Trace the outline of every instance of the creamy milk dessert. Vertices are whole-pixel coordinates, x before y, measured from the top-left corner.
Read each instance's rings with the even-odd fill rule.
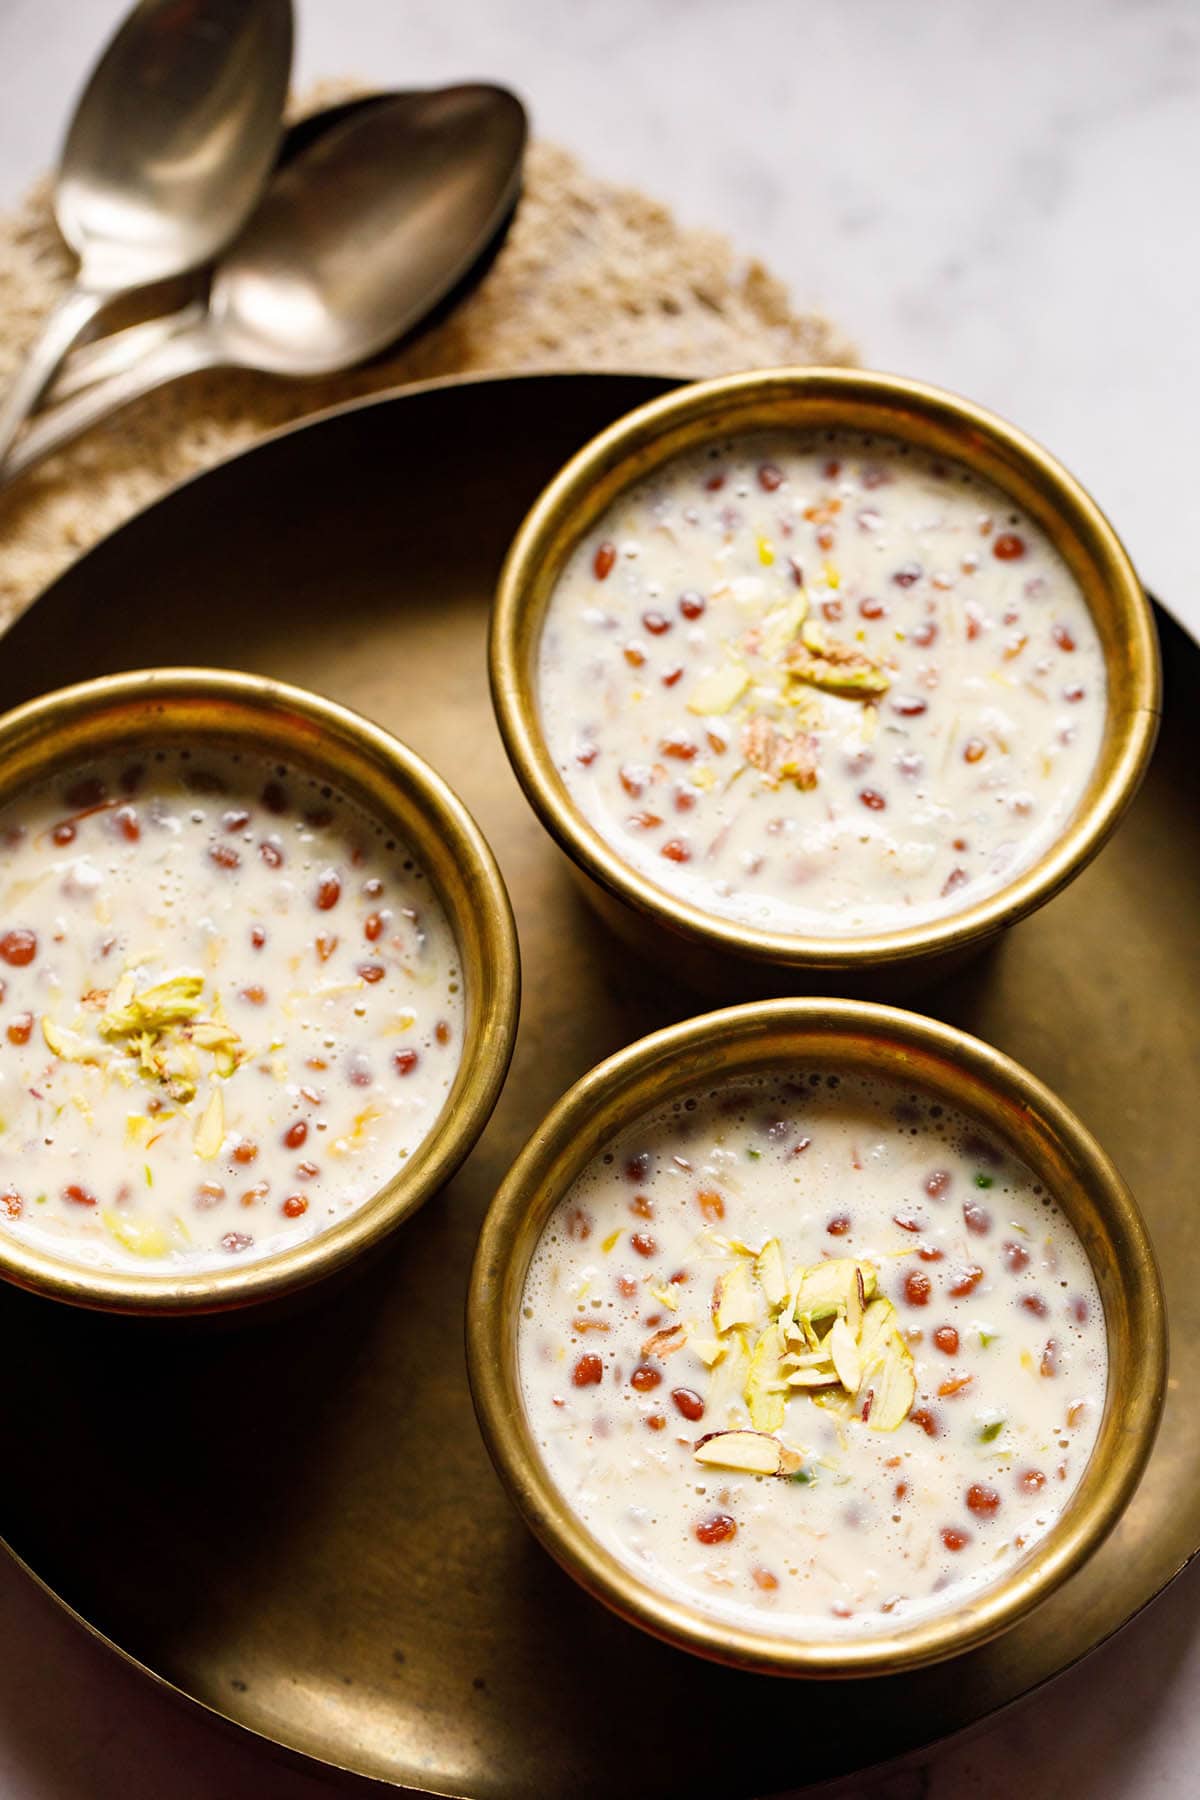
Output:
[[[1101,644],[1083,595],[1043,532],[1002,494],[957,466],[890,440],[823,431],[739,437],[678,457],[622,495],[574,551],[550,600],[539,649],[538,690],[545,741],[573,801],[588,822],[640,874],[706,912],[762,929],[801,934],[863,934],[901,928],[954,913],[994,893],[1040,857],[1075,813],[1095,765],[1105,723],[1106,683]]]
[[[367,1199],[395,1175],[435,1123],[461,1056],[463,1007],[455,943],[436,893],[406,850],[336,790],[299,771],[244,755],[168,749],[95,766],[32,790],[0,813],[0,1230],[72,1261],[105,1268],[206,1267],[255,1258],[314,1235]]]
[[[591,1534],[654,1589],[731,1623],[798,1636],[881,1631],[956,1605],[1008,1572],[1053,1526],[1078,1483],[1095,1441],[1106,1394],[1106,1327],[1088,1258],[1064,1215],[1027,1170],[935,1100],[893,1085],[822,1073],[741,1082],[679,1102],[631,1129],[586,1171],[554,1212],[535,1251],[525,1286],[518,1344],[524,1404],[552,1478]]]

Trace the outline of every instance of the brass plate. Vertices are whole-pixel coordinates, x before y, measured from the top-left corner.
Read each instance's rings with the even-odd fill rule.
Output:
[[[525,1010],[512,1074],[488,1132],[452,1186],[403,1229],[379,1264],[294,1317],[213,1332],[78,1315],[11,1290],[0,1294],[0,1529],[14,1553],[93,1628],[184,1694],[277,1743],[397,1785],[489,1800],[778,1793],[884,1759],[975,1722],[1060,1672],[1140,1609],[1200,1547],[1200,1439],[1174,1391],[1148,1474],[1121,1526],[1088,1568],[1010,1635],[955,1662],[906,1677],[814,1686],[730,1672],[654,1643],[585,1597],[539,1548],[504,1500],[473,1421],[462,1353],[462,1307],[479,1218],[508,1162],[557,1094],[603,1054],[704,1004],[617,945],[587,907],[511,778],[488,708],[484,652],[485,604],[507,542],[542,482],[593,432],[669,384],[652,378],[573,375],[443,385],[361,405],[270,441],[173,493],[82,559],[0,645],[3,706],[70,679],[158,661],[235,665],[316,687],[391,727],[451,781],[490,838],[513,896],[524,952]],[[1200,825],[1195,812],[1195,707],[1200,651],[1165,620],[1166,722],[1149,779],[1117,837],[1077,882],[925,1006],[999,1045],[1053,1085],[1112,1153],[1147,1215],[1162,1261],[1173,1334],[1173,1378],[1185,1396],[1200,1382],[1194,1134],[1200,1111]]]

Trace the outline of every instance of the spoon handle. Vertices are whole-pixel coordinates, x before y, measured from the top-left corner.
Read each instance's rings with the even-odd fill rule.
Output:
[[[228,359],[204,324],[172,334],[134,364],[86,388],[34,419],[0,467],[1,487],[99,422],[155,388],[196,371],[223,365]]]
[[[22,425],[34,408],[63,358],[85,328],[105,303],[108,296],[77,284],[67,293],[50,314],[0,404],[0,470]]]
[[[174,312],[137,323],[100,337],[73,351],[64,361],[42,398],[43,407],[55,406],[94,383],[123,372],[166,340],[202,322],[208,309],[204,301],[196,300]]]

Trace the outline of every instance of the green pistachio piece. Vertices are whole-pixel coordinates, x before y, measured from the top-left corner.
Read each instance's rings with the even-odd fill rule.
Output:
[[[204,981],[202,976],[184,974],[171,977],[135,993],[129,991],[124,981],[118,985],[99,1024],[100,1035],[107,1037],[160,1032],[169,1026],[184,1023],[195,1018],[200,1009]]]
[[[783,1351],[783,1337],[777,1325],[771,1324],[760,1334],[751,1357],[744,1390],[744,1396],[753,1424],[758,1431],[773,1432],[783,1425],[786,1409],[786,1396],[781,1366]]]

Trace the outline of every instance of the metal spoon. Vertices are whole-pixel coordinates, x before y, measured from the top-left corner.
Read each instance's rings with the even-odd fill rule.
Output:
[[[141,303],[137,322],[113,328],[75,348],[66,356],[42,396],[41,407],[52,406],[100,380],[106,379],[135,365],[150,351],[186,327],[202,322],[207,313],[211,270],[205,268],[137,292]],[[303,116],[285,128],[279,149],[276,169],[287,166],[325,134],[359,112],[396,96],[376,91],[333,104]],[[153,301],[161,295],[163,303],[156,311]]]
[[[197,319],[195,308],[157,324],[164,335],[132,365],[82,390],[32,423],[0,472],[8,480],[131,400],[179,376],[210,367],[236,366],[296,377],[317,376],[352,366],[380,352],[428,314],[474,263],[516,201],[528,123],[521,103],[505,88],[476,84],[386,98],[331,129],[273,179],[256,214],[214,271],[207,312]]]
[[[291,65],[293,32],[291,0],[141,0],[105,50],[79,102],[60,160],[55,213],[63,236],[81,260],[75,284],[51,315],[0,406],[0,460],[40,396],[61,359],[92,319],[116,294],[172,277],[209,260],[234,236],[255,205],[276,156]]]

